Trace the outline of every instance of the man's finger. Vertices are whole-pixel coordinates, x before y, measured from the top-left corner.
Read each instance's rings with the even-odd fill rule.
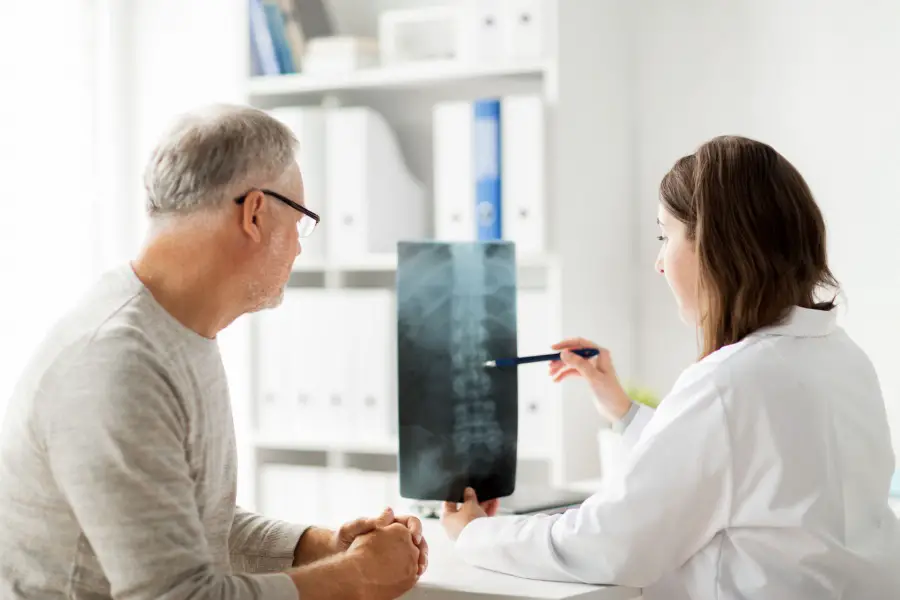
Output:
[[[471,503],[478,504],[477,494],[473,488],[467,487],[464,492],[464,502],[467,504]]]
[[[396,516],[396,522],[400,523],[406,526],[410,531],[417,546],[422,541],[423,527],[421,522],[417,517],[409,515]]]
[[[391,524],[395,521],[395,516],[392,509],[389,507],[383,511],[381,515],[375,519],[375,523],[377,527],[386,527]]]
[[[339,531],[339,537],[343,540],[350,542],[357,537],[373,531],[376,527],[375,520],[370,518],[360,518],[342,525]]]
[[[418,544],[419,548],[419,568],[418,573],[420,576],[424,573],[427,568],[428,564],[428,545],[425,539],[421,537],[421,542]]]
[[[443,504],[443,512],[446,514],[452,514],[458,512],[458,507],[456,502],[449,502],[445,501]]]

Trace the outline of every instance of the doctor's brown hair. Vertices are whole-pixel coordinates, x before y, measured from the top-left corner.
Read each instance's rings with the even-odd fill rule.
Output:
[[[689,241],[693,241],[699,264],[699,325],[702,337],[701,358],[742,339],[753,331],[782,321],[793,305],[830,311],[835,301],[817,302],[817,292],[829,288],[836,291],[838,284],[827,264],[825,222],[806,182],[790,162],[766,144],[742,137],[724,136],[707,141],[693,154],[679,159],[660,183],[660,199],[666,209],[686,226]]]

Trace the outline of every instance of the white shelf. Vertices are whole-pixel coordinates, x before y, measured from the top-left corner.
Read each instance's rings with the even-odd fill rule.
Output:
[[[302,442],[273,440],[257,437],[254,444],[257,449],[281,451],[302,452],[312,452],[381,455],[397,455],[399,443],[396,438],[369,441],[359,440],[331,441],[308,441]]]
[[[540,78],[544,76],[547,66],[545,62],[529,62],[486,64],[473,64],[456,61],[429,61],[404,65],[363,69],[345,74],[325,75],[293,74],[287,75],[251,77],[248,86],[249,94],[254,97],[268,97],[310,95],[359,90],[417,88],[450,84],[462,84],[501,78]]]
[[[301,254],[294,263],[292,271],[296,273],[341,272],[392,272],[396,270],[397,264],[397,258],[396,254],[373,255],[344,262],[313,261],[305,259]],[[553,269],[558,264],[554,255],[531,255],[517,258],[516,262],[518,269]]]

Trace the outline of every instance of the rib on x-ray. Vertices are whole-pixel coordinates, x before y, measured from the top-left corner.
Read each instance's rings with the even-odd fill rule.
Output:
[[[514,246],[507,242],[468,243],[402,242],[398,248],[397,295],[398,325],[399,413],[399,472],[401,496],[408,499],[461,501],[465,486],[473,487],[481,500],[508,496],[515,490],[518,410],[516,369],[484,368],[484,361],[516,355],[516,279]]]

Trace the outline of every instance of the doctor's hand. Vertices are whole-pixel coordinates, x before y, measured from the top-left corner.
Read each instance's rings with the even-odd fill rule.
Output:
[[[580,376],[588,382],[598,403],[598,409],[608,421],[617,421],[626,415],[631,407],[631,402],[619,381],[613,365],[610,352],[583,338],[570,338],[553,345],[553,350],[560,350],[562,360],[550,362],[549,373],[555,382],[559,382],[571,376]],[[579,348],[598,348],[600,353],[595,357],[584,358],[570,351]]]
[[[469,487],[464,491],[464,502],[461,506],[454,502],[444,502],[441,521],[448,536],[455,541],[468,524],[478,518],[495,516],[499,508],[499,499],[494,499],[479,503],[475,490]]]

